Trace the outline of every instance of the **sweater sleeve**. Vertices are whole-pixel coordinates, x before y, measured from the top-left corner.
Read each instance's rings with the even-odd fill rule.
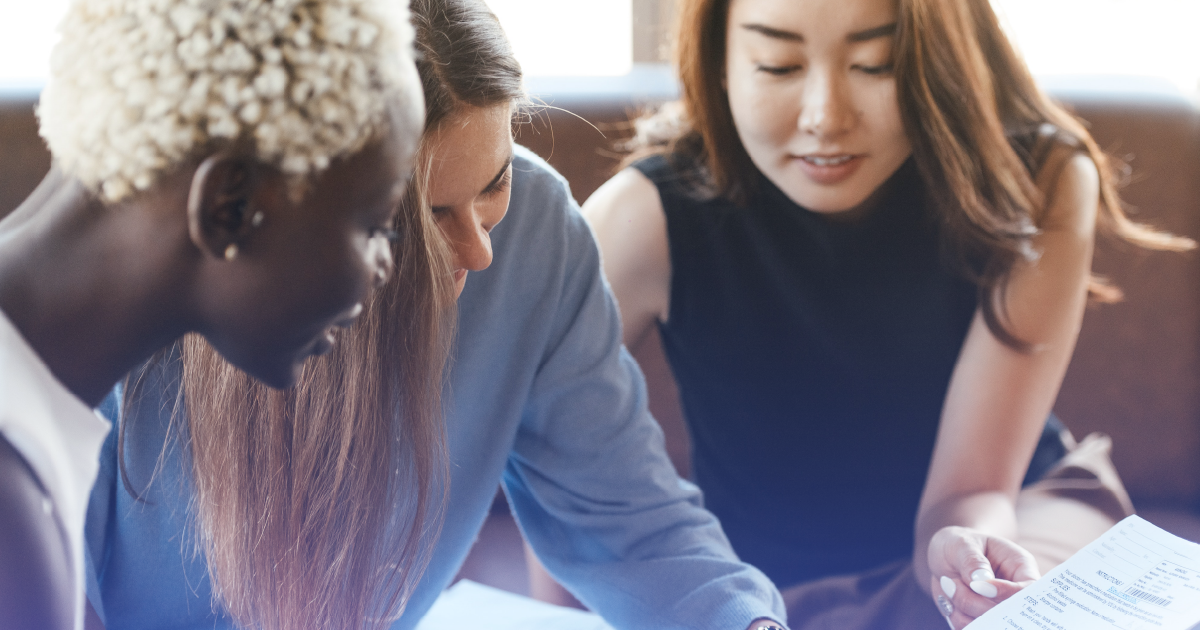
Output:
[[[564,218],[553,237],[567,244],[555,264],[560,296],[542,361],[538,368],[504,475],[504,488],[523,533],[547,569],[584,603],[618,629],[683,628],[694,630],[742,630],[758,617],[786,620],[782,598],[763,573],[737,559],[714,516],[702,507],[699,489],[678,477],[666,455],[662,431],[648,412],[645,383],[638,366],[622,345],[619,314],[602,272],[597,244],[560,178],[542,178],[544,202],[562,207],[549,215]]]

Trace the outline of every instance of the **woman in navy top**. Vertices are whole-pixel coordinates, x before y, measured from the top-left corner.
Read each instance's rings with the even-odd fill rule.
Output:
[[[684,98],[640,123],[635,161],[594,194],[584,208],[600,240],[630,346],[657,325],[677,380],[692,439],[695,477],[740,556],[763,570],[785,590],[792,627],[886,628],[925,627],[940,613],[957,629],[1013,593],[1059,557],[1035,557],[1018,543],[1017,499],[1024,479],[1036,479],[1066,450],[1050,412],[1073,349],[1088,296],[1113,297],[1116,291],[1089,275],[1097,225],[1132,243],[1159,249],[1184,249],[1191,244],[1131,223],[1122,213],[1104,157],[1082,126],[1041,94],[1002,32],[987,1],[889,0],[694,0],[683,3],[676,50]]]

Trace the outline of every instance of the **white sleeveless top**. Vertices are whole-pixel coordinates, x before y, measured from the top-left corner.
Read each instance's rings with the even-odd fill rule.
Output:
[[[0,433],[24,458],[50,496],[55,514],[68,538],[75,584],[75,628],[83,629],[84,580],[83,537],[84,522],[91,489],[97,475],[99,451],[111,425],[61,384],[4,314],[0,311]]]

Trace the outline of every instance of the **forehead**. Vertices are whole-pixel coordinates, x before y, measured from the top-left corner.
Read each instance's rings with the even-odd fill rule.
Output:
[[[753,38],[763,40],[775,39],[780,43],[810,43],[815,40],[830,40],[845,41],[849,35],[862,31],[894,22],[897,14],[896,0],[732,0],[728,20],[730,37],[749,35]],[[763,26],[800,35],[803,41],[772,38],[756,33],[751,33],[744,28],[750,24]]]
[[[511,105],[506,103],[487,107],[464,107],[441,122],[428,138],[430,161],[430,191],[432,206],[451,205],[471,198],[483,191],[512,154]]]
[[[406,127],[393,124],[382,127],[379,136],[354,154],[335,160],[328,169],[317,176],[304,202],[327,216],[371,217],[394,208],[402,196],[411,172],[415,143]]]

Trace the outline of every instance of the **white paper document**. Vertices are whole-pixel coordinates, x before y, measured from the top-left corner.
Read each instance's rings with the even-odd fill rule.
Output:
[[[1136,516],[1131,515],[1036,582],[997,606],[968,626],[970,630],[1200,630],[1200,545],[1177,537]]]
[[[599,616],[593,613],[553,605],[467,580],[461,580],[442,593],[415,630],[613,630]]]

